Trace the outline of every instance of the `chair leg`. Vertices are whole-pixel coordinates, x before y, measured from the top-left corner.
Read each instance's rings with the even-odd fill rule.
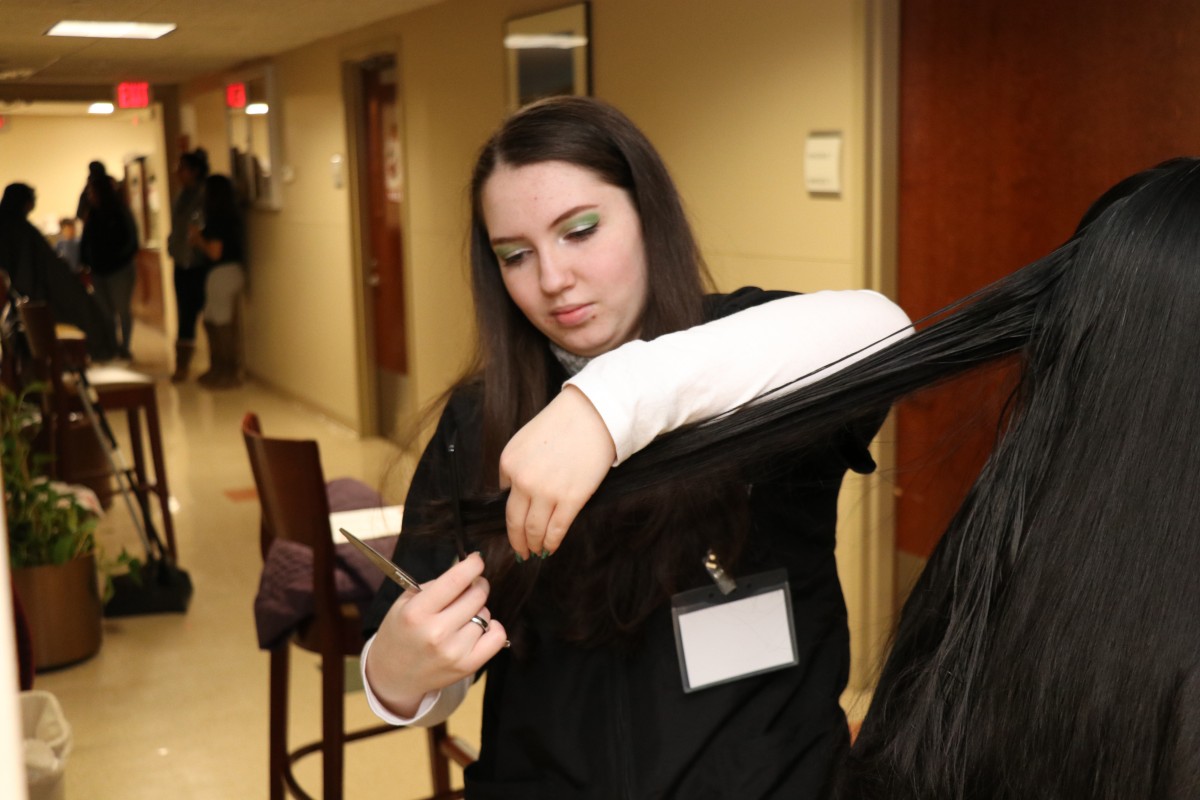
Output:
[[[284,774],[287,764],[288,693],[289,673],[289,646],[287,643],[270,650],[269,713],[269,791],[270,800],[286,800]]]
[[[343,794],[345,733],[344,724],[344,656],[339,652],[322,654],[322,683],[323,705],[322,717],[323,739],[323,800],[341,800]]]
[[[427,731],[432,783],[435,797],[450,793],[451,788],[449,762],[446,756],[442,753],[441,744],[447,735],[447,726],[444,723],[430,727]]]
[[[172,561],[177,561],[178,557],[173,520],[170,508],[170,491],[168,485],[165,461],[156,398],[152,397],[150,402],[145,406],[146,423],[151,453],[151,458],[154,468],[154,481],[153,490],[158,496],[166,547]]]

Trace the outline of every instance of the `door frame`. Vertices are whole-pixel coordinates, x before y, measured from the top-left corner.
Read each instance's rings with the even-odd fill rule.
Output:
[[[896,584],[895,498],[893,490],[896,428],[890,415],[871,447],[877,466],[875,474],[848,479],[840,506],[840,517],[856,516],[861,537],[839,537],[837,552],[839,573],[843,576],[852,643],[851,674],[844,702],[854,716],[864,714],[897,619]],[[858,105],[862,110],[863,199],[860,206],[859,259],[863,266],[862,285],[895,299],[897,295],[897,239],[899,175],[899,80],[900,8],[893,0],[864,0],[860,6],[863,49]]]
[[[362,125],[365,107],[361,83],[361,65],[380,56],[392,56],[396,66],[397,101],[403,113],[404,97],[399,38],[388,37],[345,50],[340,55],[347,137],[347,171],[352,233],[352,273],[355,287],[354,314],[356,325],[355,347],[358,381],[357,392],[360,424],[359,435],[378,436],[384,433],[380,418],[378,373],[375,364],[374,324],[370,294],[369,276],[370,220],[364,205],[366,156],[366,133]],[[409,206],[406,202],[401,211],[401,230],[409,230]],[[409,237],[403,237],[401,245],[403,262],[409,263]],[[410,319],[411,295],[405,292],[406,319]],[[403,170],[407,173],[407,148],[402,148]]]

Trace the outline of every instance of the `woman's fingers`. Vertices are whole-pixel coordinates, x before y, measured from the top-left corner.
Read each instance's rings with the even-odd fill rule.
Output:
[[[510,440],[500,458],[501,487],[511,487],[506,510],[506,521],[510,543],[520,558],[554,552],[558,548],[578,513],[603,480],[615,458],[615,446],[602,419],[585,395],[573,386],[569,386]]]
[[[528,513],[530,500],[528,494],[514,486],[510,491],[506,506],[505,516],[509,542],[514,552],[521,560],[528,559],[531,553],[526,540],[525,529],[525,523]]]
[[[483,574],[484,564],[482,557],[477,553],[470,553],[467,558],[457,563],[436,579],[422,585],[422,592],[415,594],[410,601],[418,604],[418,609],[426,613],[437,613],[443,611],[465,592]]]
[[[571,525],[590,497],[590,492],[585,495],[566,495],[557,503],[544,528],[544,537],[542,546],[549,554],[557,551]]]
[[[544,541],[548,524],[553,511],[552,501],[546,497],[539,497],[534,499],[529,503],[524,524],[525,542],[531,555],[535,557],[540,556],[546,552]]]
[[[507,646],[508,636],[506,629],[498,620],[490,619],[486,631],[480,626],[472,622],[468,622],[464,631],[465,636],[470,642],[469,650],[460,662],[465,674],[477,672],[502,649]]]
[[[491,587],[482,575],[483,561],[479,554],[472,554],[436,579],[424,584],[420,592],[406,591],[388,613],[373,641],[366,666],[371,687],[383,704],[402,716],[412,716],[426,693],[449,685],[477,672],[506,645],[507,633],[503,625],[492,618],[486,605]]]

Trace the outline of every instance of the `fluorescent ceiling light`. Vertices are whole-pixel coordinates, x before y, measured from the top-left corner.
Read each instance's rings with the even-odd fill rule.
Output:
[[[45,35],[52,36],[131,39],[157,39],[175,30],[177,25],[170,23],[148,23],[117,21],[94,21],[64,20],[55,24]]]
[[[505,37],[504,46],[508,49],[533,49],[542,48],[569,49],[584,46],[588,43],[587,37],[568,33],[551,33],[547,34],[511,34]]]
[[[259,102],[248,104],[245,108],[245,115],[267,115],[269,109],[267,103]]]
[[[89,105],[88,110],[88,114],[110,114],[114,113],[114,104],[110,102],[96,102]]]

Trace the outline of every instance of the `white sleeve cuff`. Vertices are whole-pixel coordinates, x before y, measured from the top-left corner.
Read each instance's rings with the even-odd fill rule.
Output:
[[[446,721],[465,699],[473,680],[470,675],[455,683],[442,689],[428,693],[424,696],[414,716],[410,718],[397,716],[384,707],[373,691],[368,682],[366,672],[367,655],[375,637],[371,637],[365,644],[360,657],[361,677],[368,704],[374,714],[387,723],[398,726],[431,727]]]
[[[771,301],[692,328],[647,341],[635,340],[595,358],[566,384],[573,385],[587,396],[606,425],[616,447],[615,467],[651,442],[657,436],[692,422],[710,418],[756,399],[772,389],[796,380],[795,387],[805,386],[913,333],[908,315],[886,297],[871,290],[845,290],[796,295]]]

